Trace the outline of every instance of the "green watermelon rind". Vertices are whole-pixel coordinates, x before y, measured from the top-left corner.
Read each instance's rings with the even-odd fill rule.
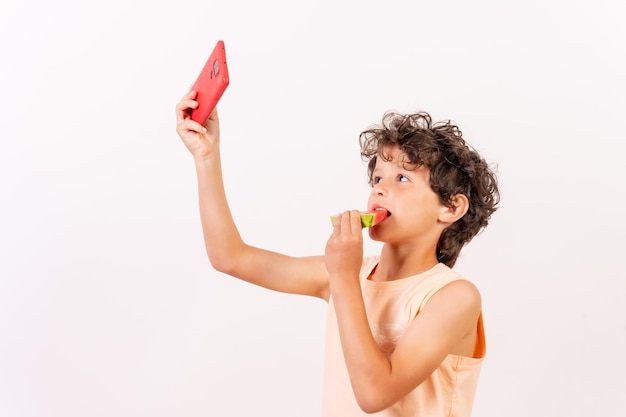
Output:
[[[371,213],[367,212],[369,213],[361,213],[361,224],[363,228],[371,227],[378,223],[379,222],[375,222],[376,219],[379,214],[377,213]],[[331,221],[331,225],[334,227],[336,223],[337,219],[337,216],[333,215],[334,216],[330,216]]]

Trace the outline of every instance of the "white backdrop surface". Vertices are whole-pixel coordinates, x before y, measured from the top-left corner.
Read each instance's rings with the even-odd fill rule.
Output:
[[[456,268],[481,288],[489,346],[473,415],[499,417],[625,415],[626,330],[623,199],[626,96],[626,33],[616,1],[397,1],[119,1],[97,2],[35,0],[0,4],[0,415],[9,417],[86,416],[318,416],[320,410],[325,304],[318,300],[275,293],[246,284],[212,271],[205,256],[199,222],[193,162],[175,132],[174,106],[189,87],[218,38],[226,42],[231,83],[220,104],[225,180],[234,216],[247,242],[293,255],[321,254],[330,231],[328,215],[350,208],[363,208],[367,198],[366,170],[358,155],[358,133],[379,121],[384,111],[428,111],[436,118],[457,121],[469,141],[498,168],[503,201],[490,226],[465,249]],[[366,241],[366,253],[376,253],[378,246]]]

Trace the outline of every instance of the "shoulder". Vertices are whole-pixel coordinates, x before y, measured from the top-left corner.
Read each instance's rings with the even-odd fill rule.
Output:
[[[480,316],[482,308],[482,300],[480,292],[474,283],[464,278],[460,278],[451,281],[445,284],[431,295],[430,299],[423,308],[423,312],[433,313],[450,317],[454,317],[468,319],[470,323],[474,321]]]
[[[466,279],[459,279],[450,282],[442,287],[435,295],[439,294],[441,297],[452,298],[459,301],[464,301],[468,303],[480,305],[481,299],[480,291],[479,290],[474,283]]]
[[[444,264],[438,264],[437,269],[440,286],[440,290],[446,289],[450,290],[451,288],[457,291],[465,292],[480,296],[477,286],[469,279]]]
[[[423,301],[423,305],[436,294],[442,293],[454,293],[458,292],[477,295],[480,296],[478,289],[471,281],[446,265],[440,262],[429,271],[427,276],[421,283],[429,289],[426,297]]]
[[[480,292],[476,285],[472,282],[447,266],[439,263],[434,285],[428,298],[424,304],[442,304],[445,309],[451,306],[458,310],[473,311],[480,314],[482,300]]]

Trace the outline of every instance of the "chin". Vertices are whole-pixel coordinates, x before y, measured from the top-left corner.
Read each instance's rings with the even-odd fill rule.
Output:
[[[376,241],[383,241],[382,237],[381,236],[378,232],[375,227],[373,227],[368,229],[368,234],[371,240]]]

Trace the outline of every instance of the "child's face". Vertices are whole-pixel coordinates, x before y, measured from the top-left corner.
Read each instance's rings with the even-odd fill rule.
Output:
[[[368,209],[372,210],[382,206],[391,213],[390,217],[380,224],[369,229],[369,234],[372,239],[392,243],[400,243],[426,239],[425,243],[437,242],[442,229],[438,221],[440,213],[445,209],[435,192],[430,187],[429,181],[430,171],[424,166],[417,168],[409,163],[405,163],[406,155],[397,147],[389,147],[384,149],[386,158],[378,157],[372,176],[372,191],[368,200]]]

